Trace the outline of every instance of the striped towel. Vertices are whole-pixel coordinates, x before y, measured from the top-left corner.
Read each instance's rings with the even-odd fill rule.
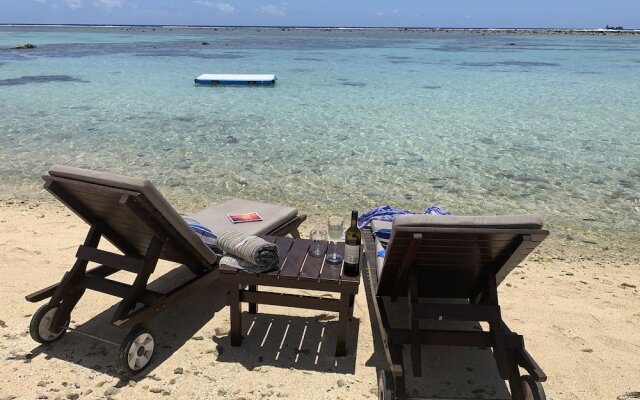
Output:
[[[219,264],[256,273],[266,272],[276,268],[279,260],[278,249],[277,245],[268,242],[258,237],[235,231],[229,231],[222,234],[218,237],[218,247],[225,253]]]

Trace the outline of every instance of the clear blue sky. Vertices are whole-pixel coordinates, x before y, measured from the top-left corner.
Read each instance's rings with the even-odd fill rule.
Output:
[[[640,28],[640,0],[398,0],[394,1],[368,0],[290,0],[286,1],[270,0],[0,0],[0,23],[91,24],[174,24],[199,25],[352,26],[410,26],[433,27],[544,27],[601,28],[608,24],[630,28]]]

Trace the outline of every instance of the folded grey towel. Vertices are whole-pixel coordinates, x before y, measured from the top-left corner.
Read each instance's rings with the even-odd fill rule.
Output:
[[[277,245],[268,242],[258,237],[235,231],[231,231],[221,234],[218,238],[218,247],[225,253],[220,262],[220,264],[257,273],[266,272],[271,270],[277,267],[279,259],[278,249]]]

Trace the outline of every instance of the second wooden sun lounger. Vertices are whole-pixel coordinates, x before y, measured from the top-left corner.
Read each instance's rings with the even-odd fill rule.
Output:
[[[77,259],[71,270],[65,274],[61,282],[26,296],[27,301],[36,302],[50,298],[32,317],[30,328],[31,337],[42,344],[57,341],[66,332],[72,311],[86,290],[90,289],[122,298],[112,318],[112,324],[123,328],[132,327],[119,350],[118,366],[127,373],[138,373],[148,365],[154,350],[154,337],[146,325],[154,316],[170,305],[192,293],[207,286],[219,278],[218,257],[197,235],[148,180],[65,166],[53,166],[44,177],[46,189],[90,225],[89,233],[75,255]],[[244,225],[239,228],[250,234],[292,235],[299,238],[298,227],[307,218],[294,208],[238,199],[234,199],[189,216],[208,227],[217,235],[236,226],[227,221],[227,214],[257,211],[264,221]],[[160,258],[185,265],[194,276],[164,294],[147,289],[147,283]],[[136,275],[132,285],[108,279],[109,275],[125,270]],[[98,244],[103,236],[123,254],[113,253],[98,249]],[[98,263],[97,267],[87,270],[88,262]]]
[[[402,352],[405,345],[410,347],[412,372],[416,376],[421,376],[421,345],[471,346],[492,348],[501,378],[508,381],[513,400],[544,400],[544,392],[540,383],[546,380],[546,376],[526,351],[522,336],[512,333],[502,319],[498,299],[497,287],[514,268],[548,235],[548,231],[542,229],[542,218],[532,215],[483,217],[407,215],[396,217],[393,224],[373,220],[371,230],[363,230],[366,245],[368,281],[365,286],[371,297],[389,368],[378,372],[379,399],[408,399],[405,383],[405,371]],[[451,321],[486,321],[489,325],[489,331],[448,330],[438,326]],[[389,316],[399,298],[408,303],[409,315],[406,327],[392,326]],[[393,230],[385,253],[380,241],[373,236],[371,232],[383,228]],[[438,329],[422,329],[419,321],[428,321]],[[519,368],[526,370],[529,375],[521,376]]]

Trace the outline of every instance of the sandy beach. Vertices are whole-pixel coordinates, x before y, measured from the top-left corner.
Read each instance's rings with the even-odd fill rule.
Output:
[[[126,333],[108,324],[117,299],[89,291],[72,314],[71,327],[106,341],[71,331],[53,345],[41,346],[28,336],[29,319],[39,306],[23,300],[27,294],[59,281],[74,261],[75,251],[87,232],[87,225],[65,208],[53,202],[4,198],[0,202],[0,273],[4,280],[0,290],[3,301],[0,307],[0,399],[154,398],[235,399],[287,398],[296,399],[377,399],[376,366],[384,365],[380,345],[376,347],[363,283],[356,300],[355,315],[349,327],[348,357],[333,357],[336,324],[334,314],[263,306],[258,315],[243,314],[245,340],[240,348],[229,346],[229,316],[223,291],[215,286],[186,299],[154,320],[151,325],[159,347],[148,370],[132,379],[118,375],[115,366],[118,344]],[[527,348],[550,377],[544,386],[549,400],[640,399],[640,337],[637,330],[640,323],[639,258],[615,247],[568,247],[551,239],[511,274],[499,289],[504,318],[513,330],[524,335]],[[414,394],[425,392],[435,398],[509,398],[504,385],[498,378],[489,352],[477,350],[466,358],[455,349],[444,351],[427,349],[428,376],[415,385]],[[173,264],[162,262],[153,278],[155,288],[180,275]],[[302,231],[307,233],[318,217],[302,225]]]

